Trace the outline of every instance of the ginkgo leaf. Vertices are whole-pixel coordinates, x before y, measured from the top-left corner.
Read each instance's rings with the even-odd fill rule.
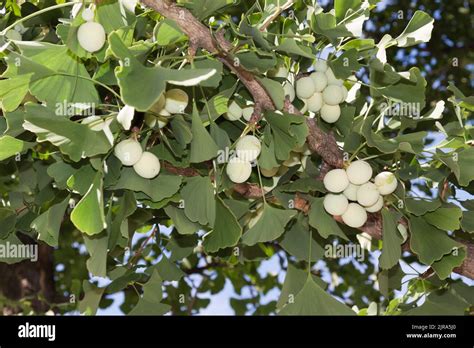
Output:
[[[51,246],[56,247],[58,246],[58,241],[61,223],[62,223],[66,209],[69,203],[70,196],[68,195],[63,201],[50,207],[48,210],[39,216],[31,223],[31,227],[38,232],[38,238]]]
[[[407,26],[401,34],[395,39],[397,42],[399,47],[407,47],[419,44],[419,43],[428,42],[431,38],[431,33],[433,29],[434,25],[434,19],[426,13],[418,10],[414,14]]]

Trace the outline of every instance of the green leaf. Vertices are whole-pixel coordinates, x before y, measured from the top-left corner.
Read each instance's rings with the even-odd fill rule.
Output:
[[[0,107],[6,112],[15,111],[21,103],[28,92],[29,82],[30,82],[31,74],[21,75],[10,79],[0,80]]]
[[[83,283],[84,296],[82,300],[80,300],[78,305],[78,309],[81,314],[88,315],[95,315],[97,311],[99,304],[105,290],[105,288],[100,288],[90,283],[86,280],[84,280]]]
[[[168,312],[171,308],[169,305],[161,303],[163,293],[162,292],[162,280],[157,270],[155,269],[147,283],[143,287],[143,296],[139,300],[137,304],[128,314],[131,315],[162,315]]]
[[[338,22],[345,18],[348,14],[352,13],[357,10],[360,6],[362,1],[360,0],[335,0],[334,5],[335,12],[336,18]]]
[[[436,210],[437,209],[441,206],[441,201],[439,200],[435,200],[431,201],[427,200],[411,198],[406,198],[405,202],[407,211],[417,216],[425,215],[427,212],[431,212]]]
[[[86,263],[87,268],[90,273],[95,276],[100,277],[106,277],[107,273],[107,254],[109,235],[105,232],[100,234],[91,236],[84,235],[84,243],[87,250],[90,256]]]
[[[0,239],[4,239],[10,235],[10,233],[14,231],[17,219],[16,213],[13,209],[0,207],[0,226],[2,226],[0,232]]]
[[[31,104],[26,106],[25,120],[29,123],[28,128],[24,123],[24,127],[33,130],[37,135],[39,142],[48,140],[48,134],[56,135],[67,138],[60,143],[59,147],[62,152],[70,156],[72,160],[77,162],[84,157],[91,157],[100,154],[105,154],[110,150],[111,145],[107,137],[103,131],[93,131],[86,125],[71,121],[64,117],[58,117],[53,110],[47,108],[41,105]]]
[[[401,256],[401,244],[403,243],[403,239],[400,235],[397,229],[397,225],[396,218],[388,209],[383,209],[381,213],[383,221],[383,245],[382,252],[379,258],[379,263],[381,268],[386,270],[391,268],[397,264]]]
[[[406,312],[405,315],[419,315],[423,316],[442,315],[464,315],[465,312],[469,304],[463,299],[457,295],[452,292],[452,290],[442,290],[440,291],[434,292],[427,296],[426,300],[421,306]]]
[[[459,267],[464,261],[466,257],[467,253],[465,248],[457,248],[459,249],[454,249],[452,253],[444,256],[440,260],[433,263],[431,267],[434,269],[440,279],[444,279],[448,278],[451,274],[454,268]]]
[[[124,44],[118,34],[114,32],[109,35],[109,41],[110,47],[114,55],[121,60],[124,64],[116,68],[116,74],[124,103],[135,108],[139,111],[147,111],[157,102],[161,95],[165,90],[167,82],[175,85],[188,86],[198,85],[199,83],[208,79],[218,72],[214,69],[169,69],[158,66],[152,67],[145,67],[140,62],[130,51]],[[146,89],[141,88],[148,85]]]
[[[407,26],[401,34],[395,39],[399,47],[407,47],[419,44],[419,43],[428,42],[431,38],[431,34],[433,27],[434,20],[431,16],[426,13],[422,11],[417,10],[414,14]]]
[[[350,76],[355,72],[359,71],[363,66],[363,65],[358,62],[358,53],[356,49],[349,49],[339,56],[334,60],[329,62],[333,72],[336,77],[340,79],[346,79]]]
[[[191,142],[190,153],[190,163],[201,163],[213,158],[215,158],[218,154],[219,149],[209,133],[207,131],[202,122],[200,117],[199,117],[196,105],[195,104],[193,108],[192,121],[192,125],[191,130],[193,137]]]
[[[262,214],[256,224],[252,227],[243,235],[242,242],[247,245],[253,245],[262,242],[266,242],[275,240],[283,234],[285,230],[285,227],[288,223],[296,214],[296,210],[289,210],[277,209],[265,203]]]
[[[466,149],[463,149],[457,153],[456,157],[448,157],[442,158],[443,162],[450,168],[455,175],[458,181],[461,186],[468,186],[473,179],[474,181],[474,147],[470,147]]]
[[[289,263],[287,269],[283,286],[276,307],[279,310],[285,305],[290,302],[294,302],[296,294],[298,294],[305,284],[308,277],[308,271],[296,268],[293,264]],[[327,284],[318,277],[312,275],[313,280],[323,289],[327,288]]]
[[[155,265],[151,267],[147,271],[148,275],[150,270],[153,275],[153,269],[157,271],[162,279],[168,281],[177,281],[181,279],[185,274],[175,263],[171,261],[163,253],[161,260]]]
[[[179,27],[176,22],[170,19],[165,18],[165,19],[159,22],[158,23],[154,31],[154,36],[157,44],[161,46],[167,46],[182,41],[186,39],[186,37]]]
[[[456,230],[460,228],[460,220],[463,214],[461,209],[456,206],[452,205],[449,207],[441,207],[434,211],[423,216],[426,221],[440,229],[448,231],[452,231]]]
[[[273,137],[273,140],[275,148],[275,154],[277,159],[283,161],[288,159],[292,150],[303,145],[305,143],[308,132],[308,128],[306,124],[306,120],[304,116],[292,115],[288,115],[286,114],[282,115],[272,112],[265,112],[265,119],[270,125]]]
[[[429,224],[421,217],[412,217],[410,220],[410,233],[411,231],[410,245],[413,252],[417,254],[420,261],[426,265],[430,265],[439,260],[445,255],[450,254],[453,250],[461,247],[462,245],[458,243],[448,236],[445,231],[440,230]]]
[[[133,169],[134,168],[123,167],[120,178],[117,183],[112,186],[111,189],[116,190],[125,189],[137,192],[142,192],[149,196],[152,201],[157,202],[174,195],[179,190],[182,180],[182,178],[178,176],[161,173],[156,177],[152,179],[146,179],[139,176]]]
[[[169,205],[163,209],[172,221],[174,226],[179,233],[184,235],[188,235],[193,234],[197,232],[201,229],[201,226],[197,223],[190,221],[186,216],[183,209],[178,208],[171,205]]]
[[[294,299],[294,303],[289,303],[277,314],[282,315],[355,315],[355,313],[346,305],[340,302],[330,295],[319,286],[315,282],[310,276],[308,276],[304,286]]]
[[[215,14],[217,12],[222,8],[235,2],[232,0],[178,0],[178,4],[182,4],[192,12],[198,19],[202,20],[210,16]]]
[[[3,135],[5,136],[0,137],[0,161],[2,161],[10,157],[22,152],[24,148],[24,142],[8,135]]]
[[[38,232],[38,239],[43,241],[53,247],[58,247],[58,240],[61,224],[69,202],[70,196],[68,195],[63,201],[50,207],[48,210],[39,216],[31,223],[30,227]]]
[[[186,215],[191,221],[196,222],[203,226],[214,223],[216,214],[215,210],[216,208],[214,193],[214,188],[209,177],[196,176],[194,177],[188,178],[186,184],[181,191],[181,194],[184,201],[184,211]]]
[[[216,196],[216,202],[215,215],[216,217],[213,230],[204,236],[203,246],[206,251],[212,253],[224,248],[236,245],[242,234],[242,228],[233,212],[225,204],[220,197]]]
[[[87,192],[77,204],[71,214],[71,220],[76,227],[82,232],[91,235],[97,234],[104,230],[106,227],[104,212],[103,193],[102,186],[103,186],[101,173],[97,173],[95,178]]]
[[[298,45],[295,39],[285,39],[277,46],[273,48],[277,51],[285,53],[288,55],[296,55],[311,59],[314,59],[314,55],[309,47]]]
[[[311,208],[308,214],[309,216],[309,224],[316,229],[321,236],[326,239],[331,235],[335,235],[340,237],[346,240],[348,240],[347,236],[343,232],[335,220],[325,210],[323,204],[324,198],[314,198],[311,204]]]
[[[324,253],[323,249],[311,236],[311,232],[307,221],[302,214],[299,214],[297,220],[284,235],[280,243],[281,247],[287,251],[291,255],[302,261],[309,261],[309,241],[311,244],[311,261],[314,262],[322,258]]]
[[[277,110],[279,110],[283,109],[284,105],[285,95],[283,88],[280,82],[267,78],[262,78],[256,77],[258,81],[259,81],[270,96]],[[294,116],[296,115],[291,115]]]
[[[463,215],[461,222],[461,226],[463,230],[469,233],[474,233],[474,211],[465,211],[464,210]]]

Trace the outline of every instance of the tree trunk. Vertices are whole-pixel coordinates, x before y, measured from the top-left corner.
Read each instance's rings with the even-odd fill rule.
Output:
[[[0,292],[2,296],[12,301],[18,301],[27,298],[31,301],[31,305],[35,313],[44,313],[50,309],[50,304],[53,303],[56,296],[54,278],[53,248],[43,243],[38,243],[38,260],[34,262],[27,260],[14,264],[9,265],[4,263],[0,263]],[[6,306],[2,308],[3,315],[13,315],[19,313],[22,309],[18,306]]]

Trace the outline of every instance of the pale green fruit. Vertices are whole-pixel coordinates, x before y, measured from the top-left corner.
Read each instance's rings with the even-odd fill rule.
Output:
[[[350,182],[356,185],[361,185],[367,182],[371,179],[373,171],[369,163],[363,160],[359,160],[351,163],[346,170],[348,178]]]
[[[155,177],[159,174],[161,166],[158,158],[153,153],[149,152],[144,152],[138,162],[133,165],[135,172],[140,176],[146,179],[151,179]]]
[[[85,22],[92,21],[93,21],[94,17],[94,11],[92,9],[88,8],[87,8],[83,10],[82,15],[83,20],[87,21]]]
[[[242,115],[243,117],[247,122],[250,121],[250,120],[252,116],[254,111],[254,107],[253,106],[249,106],[242,109]]]
[[[290,82],[285,82],[283,85],[284,95],[289,97],[290,102],[293,102],[295,98],[295,90],[293,86]]]
[[[336,215],[338,216],[343,215],[346,211],[348,207],[349,203],[347,199],[344,195],[340,194],[327,194],[324,198],[323,204],[326,211],[327,212],[332,215]]]
[[[165,94],[165,109],[171,114],[179,114],[184,112],[189,102],[189,98],[186,92],[180,89],[177,88],[168,90]]]
[[[244,160],[250,162],[256,159],[260,155],[261,149],[261,145],[260,140],[256,137],[252,135],[246,135],[238,140],[236,147],[237,155],[239,159]]]
[[[337,122],[340,117],[341,113],[341,109],[340,109],[339,105],[334,105],[324,104],[321,109],[321,117],[325,122],[329,123],[333,123]]]
[[[349,200],[353,201],[357,201],[357,191],[360,186],[359,185],[355,185],[351,183],[350,182],[348,186],[343,192],[343,193]]]
[[[361,185],[357,191],[357,202],[360,204],[365,207],[369,207],[375,204],[379,198],[380,194],[378,190],[376,185],[370,182],[368,182],[362,185]]]
[[[242,117],[243,113],[243,111],[241,107],[234,101],[232,101],[230,105],[228,107],[228,111],[224,115],[225,118],[230,121],[234,121],[238,120]]]
[[[337,85],[339,83],[337,78],[335,76],[331,68],[328,67],[328,68],[325,73],[328,81],[328,84],[333,84]]]
[[[343,215],[342,214],[342,219],[345,224],[351,227],[355,228],[359,228],[363,226],[366,222],[367,220],[367,213],[365,209],[363,207],[356,203],[349,203],[347,209]]]
[[[323,97],[324,103],[331,105],[337,105],[341,103],[343,99],[343,93],[340,87],[340,86],[335,85],[331,84],[324,89],[323,93]]]
[[[233,157],[228,163],[226,167],[226,171],[227,175],[232,182],[237,183],[242,183],[248,180],[250,176],[252,171],[252,167],[250,163],[246,161],[242,160],[237,157]]]
[[[393,193],[396,189],[398,185],[398,182],[394,174],[390,172],[386,171],[380,173],[375,177],[374,181],[377,188],[381,195],[387,195]]]
[[[374,213],[379,211],[382,209],[384,201],[382,196],[379,196],[379,197],[376,203],[371,206],[369,206],[365,208],[367,212]]]
[[[317,59],[314,65],[314,67],[317,72],[321,72],[325,73],[328,69],[328,66],[326,61],[322,59]]]
[[[340,86],[343,96],[342,101],[340,102],[345,102],[348,96],[348,92],[347,88],[343,85],[341,86]]]
[[[303,77],[296,81],[296,95],[301,99],[307,99],[309,98],[316,92],[314,83],[312,78],[308,77]]]
[[[103,26],[99,23],[90,21],[82,24],[79,28],[77,32],[77,38],[80,45],[83,49],[91,53],[99,51],[105,43],[106,39],[106,34]]]
[[[322,94],[318,92],[316,92],[306,101],[308,106],[308,110],[312,112],[318,112],[321,108],[323,105],[323,101]]]
[[[321,92],[327,87],[328,83],[327,77],[325,73],[321,72],[315,72],[310,75],[314,83],[316,92]]]
[[[345,190],[349,184],[349,181],[345,170],[341,169],[333,169],[327,173],[324,177],[323,182],[326,189],[330,192],[335,193],[339,193]]]
[[[143,152],[142,148],[139,142],[134,139],[130,138],[119,143],[115,146],[114,151],[114,155],[121,161],[123,165],[127,166],[131,166],[138,162],[142,156]]]

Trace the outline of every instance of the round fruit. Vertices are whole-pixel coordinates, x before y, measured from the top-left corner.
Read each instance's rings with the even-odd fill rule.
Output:
[[[162,110],[158,112],[159,115],[164,117],[168,117],[172,116],[166,109],[162,109]]]
[[[309,98],[316,92],[314,83],[312,78],[308,77],[303,77],[297,81],[296,84],[296,95],[301,99],[307,99]]]
[[[253,106],[249,106],[242,109],[242,113],[243,117],[247,122],[250,121],[250,120],[252,116],[254,111],[254,107]]]
[[[144,119],[145,119],[145,123],[148,127],[152,128],[155,127],[156,124],[158,120],[158,118],[152,114],[148,113],[146,113]]]
[[[336,105],[342,102],[343,98],[343,93],[340,87],[336,85],[330,84],[324,89],[323,94],[323,99],[326,104],[332,105]]]
[[[340,194],[327,194],[324,198],[323,204],[325,209],[329,214],[333,215],[337,215],[339,216],[344,214],[348,207],[349,203],[347,199],[344,195]]]
[[[127,166],[131,166],[138,162],[142,156],[143,152],[142,148],[139,142],[134,139],[128,139],[121,142],[116,145],[114,151],[114,155],[121,161],[123,165]]]
[[[243,113],[243,111],[241,107],[234,101],[233,100],[229,106],[228,105],[228,109],[227,113],[224,114],[224,117],[230,121],[235,121],[241,118]]]
[[[165,94],[165,109],[171,114],[176,114],[184,112],[189,102],[189,98],[186,92],[180,89],[175,88],[175,89],[168,90]]]
[[[285,82],[283,85],[284,95],[289,97],[290,102],[293,102],[295,98],[295,90],[293,86],[290,82]]]
[[[317,92],[316,91],[308,100],[307,98],[308,110],[314,112],[318,112],[321,108],[323,105],[323,101],[321,93]]]
[[[347,88],[344,85],[340,86],[340,87],[343,94],[343,97],[342,102],[346,101],[346,100],[348,96],[348,92]]]
[[[362,185],[361,185],[357,191],[357,199],[358,203],[366,207],[370,207],[376,203],[380,196],[376,185],[370,182],[368,182]]]
[[[350,182],[356,185],[361,185],[367,182],[371,179],[373,171],[369,163],[363,160],[359,160],[351,163],[346,170]]]
[[[331,68],[328,67],[325,73],[328,81],[328,84],[337,84],[337,79],[334,74]]]
[[[261,149],[261,145],[260,141],[257,137],[250,135],[246,135],[238,140],[236,147],[237,155],[239,159],[244,160],[250,162],[256,159],[260,155]]]
[[[316,92],[321,92],[325,89],[328,84],[327,77],[325,73],[321,72],[315,72],[310,75],[314,83]]]
[[[106,40],[106,36],[105,31],[102,25],[96,22],[90,22],[82,23],[77,32],[77,38],[80,45],[83,49],[87,51],[92,53],[100,50],[103,46]]]
[[[396,189],[398,185],[397,179],[393,173],[386,171],[380,173],[375,177],[374,181],[377,188],[381,195],[387,195],[393,193]]]
[[[152,153],[148,152],[144,152],[138,162],[133,165],[135,172],[140,176],[146,179],[151,179],[155,177],[159,174],[161,166],[158,158]]]
[[[268,169],[270,170],[264,168],[260,168],[260,171],[263,176],[268,177],[272,177],[277,174],[278,170],[279,172],[279,167],[275,167],[271,169]]]
[[[351,183],[349,183],[349,184],[345,190],[344,189],[343,193],[349,200],[353,201],[357,201],[357,191],[359,187],[359,185],[355,185]]]
[[[251,163],[235,157],[228,162],[226,169],[226,172],[230,180],[235,183],[242,183],[246,181],[250,177],[252,169]]]
[[[382,196],[379,196],[379,197],[376,203],[371,206],[365,208],[367,212],[374,213],[379,211],[382,209],[384,201]]]
[[[163,110],[165,106],[166,100],[164,93],[162,93],[158,99],[158,100],[150,109],[150,111],[156,114],[160,114],[161,110]]]
[[[324,104],[321,109],[321,117],[325,122],[329,123],[333,123],[337,122],[340,117],[341,111],[339,105],[334,105]]]
[[[94,11],[92,9],[88,8],[87,8],[82,12],[82,16],[83,20],[89,22],[89,21],[93,21],[94,17]]]
[[[325,60],[319,59],[315,61],[314,67],[317,72],[323,72],[323,73],[327,71],[328,69],[327,62]]]
[[[329,191],[334,193],[338,193],[344,191],[347,187],[349,185],[349,181],[345,170],[341,169],[333,169],[327,173],[324,177],[323,181],[325,188]]]
[[[366,222],[367,220],[367,213],[365,209],[358,204],[356,203],[350,203],[347,208],[347,209],[343,215],[342,214],[342,219],[345,224],[351,227],[356,228],[362,227]]]

